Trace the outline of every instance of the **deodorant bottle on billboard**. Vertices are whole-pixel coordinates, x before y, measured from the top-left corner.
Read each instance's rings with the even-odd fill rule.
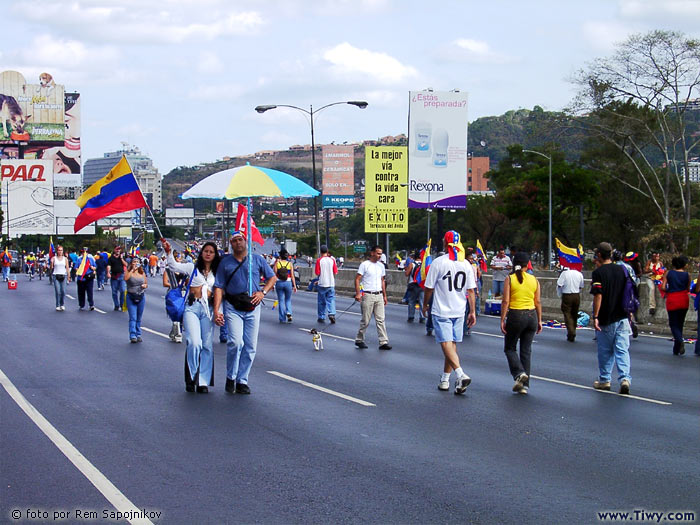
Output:
[[[415,156],[426,157],[430,156],[430,148],[432,136],[432,125],[428,122],[417,122],[415,128],[414,134],[415,136]]]
[[[432,142],[433,146],[432,162],[435,167],[447,167],[447,154],[449,142],[449,136],[447,131],[442,128],[437,128],[434,133]]]

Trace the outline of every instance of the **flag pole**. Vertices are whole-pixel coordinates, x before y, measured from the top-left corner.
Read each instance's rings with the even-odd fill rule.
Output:
[[[138,181],[125,155],[123,157],[129,168],[135,180],[143,199],[147,209],[151,216],[153,220],[156,229],[158,233],[159,239],[164,239],[150,207],[145,197]]]
[[[246,232],[248,248],[248,283],[249,295],[252,296],[252,243],[251,220],[251,199],[249,196],[247,199],[246,228]]]

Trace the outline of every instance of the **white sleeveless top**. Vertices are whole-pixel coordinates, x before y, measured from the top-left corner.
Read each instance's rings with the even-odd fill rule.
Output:
[[[59,258],[58,256],[54,256],[54,260],[53,275],[66,275],[67,273],[66,265],[67,261],[65,256]]]

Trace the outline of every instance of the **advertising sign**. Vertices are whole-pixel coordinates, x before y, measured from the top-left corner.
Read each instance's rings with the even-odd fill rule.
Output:
[[[366,149],[365,174],[365,232],[378,233],[404,233],[408,232],[407,185],[408,172],[407,167],[407,148],[403,146],[389,147],[368,147]]]
[[[354,146],[322,145],[322,152],[322,204],[323,208],[354,208]]]
[[[3,229],[6,234],[13,237],[26,234],[52,234],[55,230],[52,162],[43,160],[1,160],[0,165],[0,183],[2,187],[2,206],[6,219]]]
[[[413,208],[466,208],[467,180],[467,116],[468,102],[466,93],[454,92],[443,92],[415,91],[409,93],[409,206]]]
[[[15,71],[5,71],[0,74],[0,113],[2,121],[0,139],[0,144],[43,142],[52,142],[63,143],[65,139],[64,108],[64,86],[55,83],[51,75],[43,72],[39,77],[37,84],[28,84],[23,76]]]
[[[30,158],[51,160],[54,165],[54,187],[73,188],[82,186],[81,163],[80,118],[80,93],[65,93],[65,139],[64,144],[57,146],[30,146],[26,148],[24,158]]]
[[[75,199],[67,200],[57,200],[54,200],[54,211],[56,223],[56,229],[55,233],[59,235],[73,235],[75,220],[81,209],[75,204]],[[87,225],[76,233],[78,235],[94,235],[96,231],[95,223],[94,222]]]

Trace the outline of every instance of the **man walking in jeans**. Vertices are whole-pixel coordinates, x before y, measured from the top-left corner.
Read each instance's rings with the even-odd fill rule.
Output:
[[[330,323],[334,324],[336,312],[335,305],[335,281],[334,276],[339,272],[334,258],[330,256],[328,248],[325,244],[320,247],[321,257],[316,261],[315,270],[315,274],[319,277],[318,284],[317,304],[318,318],[318,323],[324,323],[327,312]]]
[[[382,251],[381,247],[374,245],[370,253],[370,259],[360,263],[355,280],[355,300],[361,302],[361,323],[355,341],[356,348],[365,349],[368,347],[364,342],[365,333],[373,314],[376,322],[380,350],[391,350],[385,325],[385,306],[387,302],[384,264],[380,262]]]
[[[631,330],[628,319],[628,314],[623,308],[623,296],[626,280],[626,276],[622,267],[612,263],[611,257],[612,251],[611,244],[602,241],[595,250],[596,257],[600,265],[592,274],[591,294],[594,294],[593,309],[594,327],[597,333],[596,339],[598,352],[599,378],[593,385],[596,390],[610,390],[613,362],[617,367],[621,394],[629,394],[631,381],[630,372],[630,359],[629,350]]]
[[[113,301],[115,311],[122,311],[125,299],[126,284],[124,281],[124,274],[126,263],[120,246],[115,246],[112,255],[108,258],[107,277],[110,281]]]

